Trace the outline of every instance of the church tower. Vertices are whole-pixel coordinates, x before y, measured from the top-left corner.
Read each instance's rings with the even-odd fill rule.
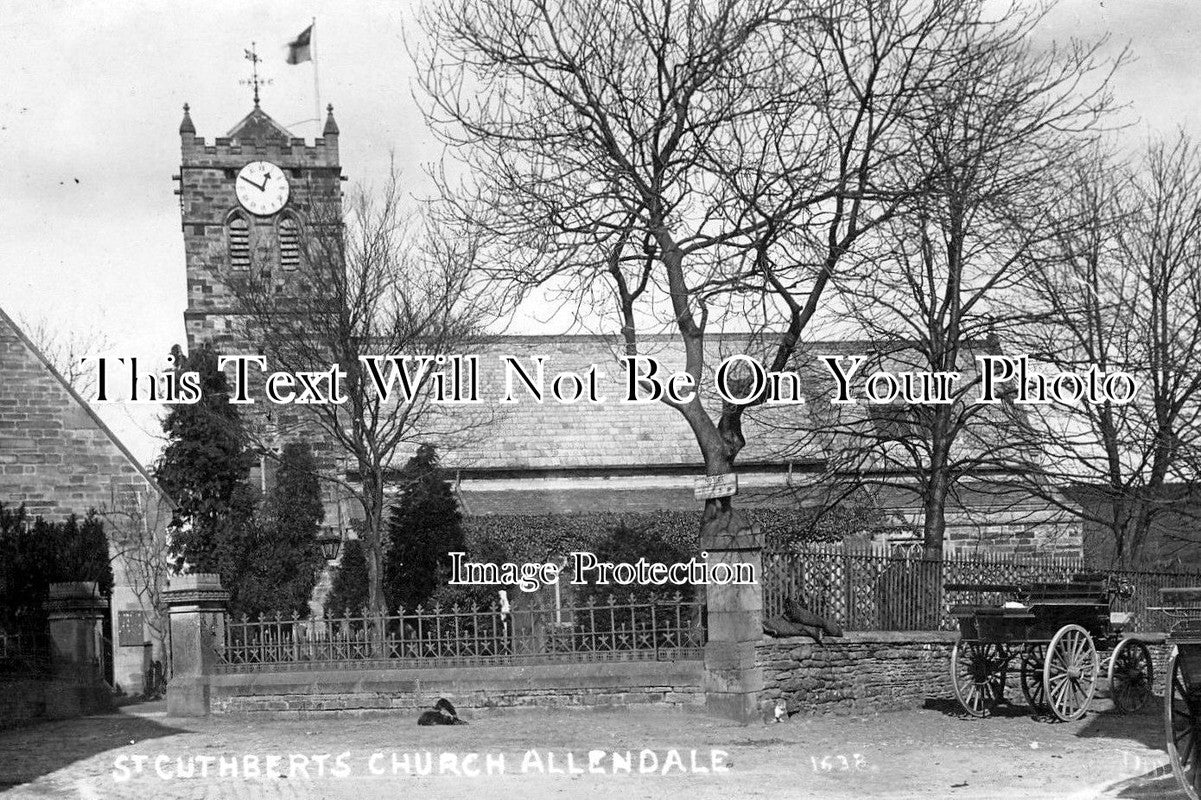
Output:
[[[184,315],[188,351],[207,345],[219,355],[263,353],[263,345],[247,333],[249,318],[232,289],[241,276],[269,277],[274,296],[285,302],[291,297],[309,296],[320,287],[310,287],[301,263],[305,227],[341,219],[343,178],[339,159],[339,130],[329,105],[322,136],[309,145],[271,118],[259,105],[256,85],[254,108],[224,136],[210,142],[198,135],[187,105],[180,125],[181,165],[178,180],[187,282],[187,305]],[[278,452],[286,441],[309,441],[322,471],[336,471],[335,455],[329,442],[308,427],[304,417],[293,408],[261,402],[246,407],[244,421],[259,434],[258,446]],[[341,520],[339,499],[331,484],[321,482],[327,525]],[[264,455],[251,478],[266,488],[272,482],[276,464]]]
[[[252,343],[244,341],[237,300],[228,288],[238,275],[252,269],[268,272],[276,286],[286,288],[299,267],[302,230],[319,207],[323,217],[341,217],[341,171],[338,146],[339,130],[329,105],[322,136],[311,144],[294,136],[259,107],[257,90],[253,109],[224,136],[209,142],[197,134],[187,104],[179,130],[181,142],[181,168],[177,176],[185,250],[188,298],[185,321],[188,350],[207,344],[221,354],[258,352]]]

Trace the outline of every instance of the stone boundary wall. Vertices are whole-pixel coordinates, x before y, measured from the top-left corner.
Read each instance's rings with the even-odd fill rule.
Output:
[[[29,677],[0,678],[0,730],[21,725],[28,722],[69,718],[76,716],[108,712],[112,710],[112,699],[99,687],[85,682]]]
[[[843,638],[826,638],[821,645],[806,637],[766,638],[757,646],[757,662],[763,671],[764,687],[760,694],[761,710],[769,716],[780,698],[786,699],[789,714],[851,714],[917,708],[931,699],[956,703],[949,675],[950,653],[959,633],[938,631],[934,632],[848,632]],[[1147,641],[1154,664],[1154,691],[1162,694],[1164,669],[1170,647],[1162,643],[1164,634],[1139,634]],[[1009,674],[1006,697],[1016,703],[1023,704],[1016,659]],[[1110,650],[1099,650],[1100,678],[1098,696],[1105,696]]]
[[[13,678],[0,681],[0,729],[13,727],[34,719],[45,719],[48,715],[48,697],[53,691],[54,684],[46,680]]]
[[[757,648],[757,661],[763,671],[764,688],[760,696],[765,713],[769,713],[779,699],[785,699],[791,714],[859,713],[920,707],[927,697],[953,696],[948,680],[948,668],[951,650],[958,632],[848,632],[843,638],[825,638],[821,645],[808,637],[762,639]]]
[[[364,669],[278,670],[247,673],[222,672],[209,677],[210,709],[213,714],[265,714],[274,717],[310,717],[333,713],[395,711],[415,714],[431,707],[439,697],[446,697],[461,711],[538,707],[547,708],[604,708],[653,703],[678,708],[702,707],[706,698],[700,687],[705,668],[701,660],[668,662],[600,662],[540,665]]]

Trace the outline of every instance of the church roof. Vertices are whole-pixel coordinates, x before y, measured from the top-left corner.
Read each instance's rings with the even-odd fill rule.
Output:
[[[286,143],[293,139],[293,134],[273,119],[256,104],[252,110],[227,133],[228,138],[246,141],[255,141],[264,142],[274,140],[281,140]]]
[[[481,396],[486,400],[480,419],[463,407],[444,407],[451,430],[468,427],[467,433],[442,449],[443,466],[453,469],[498,475],[583,470],[699,468],[704,462],[694,436],[682,414],[661,403],[632,404],[620,402],[626,381],[616,360],[622,349],[620,343],[601,336],[497,336],[474,351],[479,358]],[[860,402],[849,405],[831,404],[836,389],[832,374],[818,361],[818,355],[878,354],[863,373],[881,368],[897,373],[920,370],[920,359],[903,347],[887,347],[868,341],[841,340],[804,343],[787,369],[798,374],[805,404],[762,405],[748,410],[742,422],[746,443],[737,460],[741,465],[822,464],[850,441],[873,429],[887,439],[889,419],[879,420],[879,407]],[[709,336],[701,394],[710,413],[721,409],[713,392],[715,368],[722,359],[737,354],[763,356],[766,347],[734,334]],[[585,377],[594,364],[598,370],[598,388],[606,402],[562,404],[548,395],[554,376],[565,369]],[[531,374],[536,373],[535,358],[544,357],[547,395],[541,404],[531,399],[518,378],[513,381],[517,403],[498,403],[506,384],[505,356],[512,356]],[[660,379],[684,365],[678,338],[651,336],[641,341],[641,353],[654,357],[661,365]],[[963,457],[989,447],[1011,422],[999,417],[960,438],[957,452]],[[970,352],[961,368],[966,374],[974,371]]]
[[[480,382],[486,420],[471,420],[475,427],[442,453],[443,465],[454,469],[496,471],[533,471],[581,468],[697,468],[703,464],[702,454],[683,415],[662,403],[621,403],[625,387],[624,372],[617,362],[621,344],[602,336],[570,335],[566,336],[497,336],[474,352],[479,356]],[[740,464],[819,461],[823,454],[810,442],[797,446],[795,430],[808,421],[808,409],[802,405],[757,410],[743,421],[747,444],[739,457]],[[554,376],[566,369],[586,378],[593,364],[598,368],[597,389],[604,402],[559,403],[549,395]],[[513,381],[516,403],[499,403],[506,385],[505,355],[515,358],[529,374],[536,372],[535,358],[544,357],[546,398],[541,404],[532,399],[517,377]],[[683,355],[675,338],[647,336],[640,350],[661,364],[660,377],[683,366]],[[705,386],[712,386],[712,367],[736,345],[714,336]],[[454,429],[473,416],[463,407],[448,407],[445,412],[453,417],[447,428]],[[707,408],[714,409],[713,397],[707,397]]]

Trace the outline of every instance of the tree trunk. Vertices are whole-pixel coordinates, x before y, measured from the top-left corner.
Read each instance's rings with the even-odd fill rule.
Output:
[[[361,473],[363,477],[363,495],[361,499],[365,511],[364,530],[364,548],[368,574],[367,598],[369,611],[376,614],[383,614],[387,612],[383,588],[383,551],[384,513],[383,482],[361,464]]]
[[[941,558],[943,554],[946,528],[945,513],[945,505],[948,489],[945,475],[940,471],[931,476],[928,489],[923,501],[923,548],[927,557],[934,558]]]
[[[944,599],[944,546],[946,530],[945,505],[950,488],[950,483],[947,465],[948,447],[937,439],[932,454],[931,470],[923,503],[923,544],[921,582],[925,584],[921,589],[925,601],[922,605],[918,627],[927,630],[936,630],[940,628]]]
[[[1134,511],[1129,522],[1129,530],[1126,562],[1130,568],[1137,569],[1141,563],[1145,561],[1150,554],[1143,553],[1151,530],[1154,512],[1149,501],[1145,499],[1141,499],[1136,502]]]
[[[951,488],[951,477],[949,464],[952,439],[950,431],[951,424],[949,408],[938,408],[935,413],[932,430],[932,442],[926,490],[923,500],[923,548],[925,557],[942,559],[946,529],[945,518],[945,504]]]
[[[733,506],[731,497],[706,500],[700,528],[700,545],[702,550],[729,545],[737,544],[740,538],[751,531],[751,523],[744,513]]]
[[[375,541],[371,541],[365,549],[368,577],[368,585],[367,590],[369,610],[374,613],[385,613],[385,604],[382,594],[382,556],[377,532],[370,537]]]

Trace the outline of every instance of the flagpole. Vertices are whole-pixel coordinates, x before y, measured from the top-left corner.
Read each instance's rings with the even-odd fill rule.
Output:
[[[315,119],[317,130],[316,137],[320,138],[323,130],[322,125],[320,94],[318,71],[317,50],[315,42],[315,16],[311,20],[310,35],[310,50],[313,69],[315,100]]]

